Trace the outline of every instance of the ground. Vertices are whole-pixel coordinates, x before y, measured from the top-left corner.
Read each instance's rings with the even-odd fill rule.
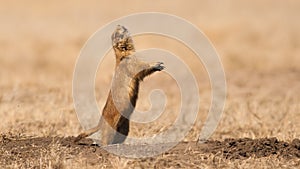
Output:
[[[235,0],[221,2],[211,1],[189,1],[189,3],[181,1],[155,3],[146,1],[129,1],[121,5],[116,0],[109,3],[98,1],[55,1],[43,2],[30,0],[25,2],[9,1],[0,1],[0,16],[1,20],[0,35],[0,168],[154,168],[300,168],[300,150],[299,146],[300,130],[300,25],[297,21],[300,15],[300,4],[297,0],[283,1],[270,1],[272,0],[242,2]],[[82,131],[73,106],[72,89],[72,78],[75,64],[81,48],[91,35],[98,29],[114,19],[133,13],[147,11],[166,12],[186,19],[201,29],[211,41],[220,55],[225,71],[227,83],[227,96],[225,108],[219,126],[207,143],[195,144],[210,105],[211,91],[208,76],[203,65],[195,59],[195,54],[178,41],[164,37],[148,35],[134,37],[137,50],[156,47],[172,51],[189,65],[199,85],[200,107],[196,123],[184,140],[171,150],[155,157],[139,159],[131,159],[115,156],[106,152],[99,147],[91,145],[91,140],[87,139],[79,144],[73,144],[74,137]],[[151,136],[167,129],[176,119],[180,94],[174,80],[165,73],[160,73],[145,80],[141,87],[141,92],[137,107],[140,110],[147,110],[150,104],[147,98],[150,90],[160,87],[166,94],[168,103],[164,112],[156,121],[146,124],[132,123],[129,135],[142,137]],[[100,110],[104,105],[113,73],[114,61],[114,52],[110,51],[100,65],[97,75],[95,91]]]

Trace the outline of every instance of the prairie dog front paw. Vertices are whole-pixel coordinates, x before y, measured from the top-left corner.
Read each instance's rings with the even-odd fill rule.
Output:
[[[165,67],[163,62],[156,62],[158,63],[154,63],[153,68],[155,70],[160,71],[164,69]]]

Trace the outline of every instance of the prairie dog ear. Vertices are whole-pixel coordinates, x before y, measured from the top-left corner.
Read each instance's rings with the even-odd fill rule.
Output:
[[[123,26],[119,25],[117,25],[117,26],[111,37],[112,41],[112,45],[115,47],[117,47],[120,42],[122,44],[133,43],[132,38],[130,35],[130,34],[127,28]]]

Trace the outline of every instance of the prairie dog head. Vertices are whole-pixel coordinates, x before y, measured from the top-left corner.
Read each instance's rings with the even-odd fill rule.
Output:
[[[111,37],[112,41],[112,45],[114,49],[117,58],[117,62],[119,59],[119,61],[123,59],[122,58],[132,54],[135,50],[132,38],[129,33],[128,29],[123,26],[119,25],[117,25],[117,26]]]

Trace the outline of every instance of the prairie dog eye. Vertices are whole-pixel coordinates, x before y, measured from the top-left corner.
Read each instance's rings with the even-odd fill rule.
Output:
[[[128,49],[132,49],[132,45],[130,44],[128,44],[127,47]]]

